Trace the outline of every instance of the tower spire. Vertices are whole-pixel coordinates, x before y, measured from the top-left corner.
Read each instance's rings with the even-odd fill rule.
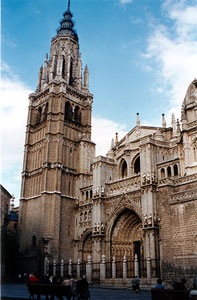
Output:
[[[68,6],[67,10],[71,11],[70,10],[70,0],[68,0]]]
[[[78,36],[76,30],[74,28],[74,22],[72,18],[73,16],[70,10],[70,0],[68,0],[68,4],[67,9],[63,14],[63,19],[60,20],[60,26],[57,30],[57,32],[58,34],[71,35],[74,39],[78,41]]]

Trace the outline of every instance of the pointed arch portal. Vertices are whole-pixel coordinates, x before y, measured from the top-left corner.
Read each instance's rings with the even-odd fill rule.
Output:
[[[142,237],[142,224],[141,220],[137,214],[133,211],[128,209],[123,210],[116,219],[112,228],[111,235],[111,257],[115,256],[117,261],[122,261],[125,254],[127,256],[127,260],[134,260],[135,254],[137,254],[139,260],[141,260],[143,256]]]
[[[90,255],[92,256],[92,241],[91,234],[89,234],[85,239],[83,245],[83,251],[82,260],[83,262],[87,262],[87,258],[89,254]]]

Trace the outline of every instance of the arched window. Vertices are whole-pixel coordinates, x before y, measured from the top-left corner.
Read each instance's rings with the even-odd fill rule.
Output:
[[[70,66],[69,79],[69,85],[72,85],[73,81],[73,62],[72,57],[70,61]]]
[[[41,121],[42,111],[42,107],[40,107],[38,108],[37,119],[37,123],[40,123]]]
[[[165,169],[163,167],[161,170],[161,179],[164,179],[165,177]]]
[[[87,212],[85,212],[84,215],[84,221],[87,221],[88,219]]]
[[[176,164],[173,166],[174,172],[174,176],[178,176],[178,166]]]
[[[86,191],[86,200],[88,200],[88,191]]]
[[[171,167],[169,165],[167,168],[167,176],[170,177],[171,177]]]
[[[65,120],[72,120],[72,110],[71,105],[69,101],[68,100],[65,104],[65,118],[64,116]]]
[[[46,120],[48,111],[48,101],[45,106],[45,108],[43,114],[43,120]]]
[[[127,177],[127,164],[125,160],[124,160],[122,164],[121,173],[122,178]]]
[[[134,164],[134,173],[136,174],[140,173],[140,156],[138,156],[135,161]]]
[[[80,110],[78,106],[76,106],[74,110],[74,120],[79,123],[80,123]]]
[[[32,247],[36,247],[36,236],[34,234],[32,237]]]
[[[63,55],[62,60],[62,77],[64,80],[65,76],[65,59]]]
[[[92,198],[92,190],[90,190],[90,198]]]

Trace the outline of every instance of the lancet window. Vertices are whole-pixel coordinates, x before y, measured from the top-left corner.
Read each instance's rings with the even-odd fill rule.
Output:
[[[71,105],[69,101],[68,100],[65,104],[65,120],[72,120],[72,109]]]
[[[40,123],[41,122],[42,112],[42,107],[40,107],[38,108],[37,119],[37,123]]]
[[[161,179],[164,179],[165,177],[165,169],[163,167],[161,170]]]
[[[71,57],[70,66],[69,79],[69,85],[72,85],[73,81],[73,60]]]
[[[140,173],[140,156],[138,156],[135,161],[134,164],[134,173],[136,174]]]
[[[174,172],[174,176],[178,176],[178,166],[175,164],[173,167]]]
[[[121,176],[122,178],[127,177],[127,164],[125,160],[123,160],[121,168]]]
[[[169,165],[167,168],[167,173],[168,177],[171,177],[172,173],[171,175],[171,167]]]

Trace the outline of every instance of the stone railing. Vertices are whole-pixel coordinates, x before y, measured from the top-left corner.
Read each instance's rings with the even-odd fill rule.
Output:
[[[191,200],[195,198],[196,200],[197,196],[197,189],[189,189],[191,190],[187,190],[173,193],[170,198],[171,202],[183,201],[187,201]]]
[[[197,181],[197,174],[194,174],[190,175],[182,177],[175,178],[169,177],[171,178],[167,177],[169,178],[160,179],[158,182],[158,185],[169,185],[169,184],[174,186],[178,186],[180,184],[189,183],[193,181]]]
[[[122,178],[112,182],[107,182],[106,185],[106,195],[109,196],[113,196],[121,194],[124,192],[125,193],[133,191],[140,188],[141,184],[141,176],[139,175],[133,175],[135,176],[124,178]]]
[[[175,179],[174,180],[174,184],[176,185],[186,183],[193,182],[191,181],[197,180],[197,174],[194,174],[190,175],[182,177]]]
[[[44,265],[44,275],[62,276],[60,277],[64,278],[68,273],[74,278],[81,279],[82,275],[86,275],[87,279],[91,284],[94,278],[99,277],[96,279],[103,280],[110,278],[120,278],[124,279],[138,277],[150,278],[154,278],[158,276],[159,266],[159,261],[153,260],[147,257],[147,260],[139,261],[136,253],[133,260],[129,260],[125,254],[121,261],[116,261],[116,257],[114,255],[111,262],[106,262],[106,258],[104,254],[101,257],[100,263],[92,263],[92,256],[88,255],[86,263],[81,263],[78,257],[77,263],[73,263],[71,259],[69,259],[68,263],[64,263],[63,258],[59,265],[54,259],[51,265],[49,259],[45,256]]]

